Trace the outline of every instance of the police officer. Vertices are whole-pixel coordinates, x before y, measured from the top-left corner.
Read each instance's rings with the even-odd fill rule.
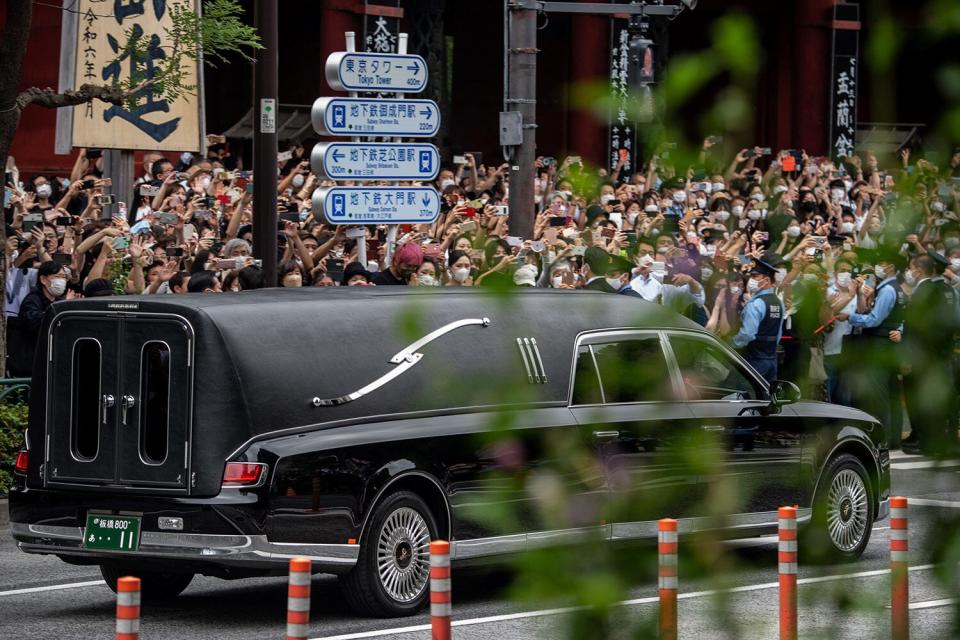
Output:
[[[910,436],[902,441],[903,452],[944,455],[956,447],[956,431],[951,426],[956,398],[953,392],[953,371],[951,354],[956,328],[956,303],[954,290],[939,277],[937,260],[929,255],[920,255],[912,259],[903,279],[914,288],[905,314],[903,332],[896,331],[892,337],[895,343],[902,339],[904,358],[909,369],[904,378],[904,388],[911,428]]]
[[[761,260],[757,260],[749,273],[750,277],[746,286],[752,297],[742,310],[740,331],[732,338],[732,344],[741,351],[744,357],[771,386],[777,380],[777,347],[782,335],[784,315],[782,302],[775,292],[773,286],[777,269],[770,264]]]
[[[900,345],[894,342],[894,332],[902,329],[907,306],[907,298],[898,280],[898,273],[905,263],[905,258],[893,248],[881,247],[875,251],[874,270],[877,284],[873,292],[873,304],[869,311],[849,314],[849,323],[859,337],[856,341],[859,364],[851,369],[849,376],[852,403],[858,408],[878,418],[887,429],[891,448],[899,448],[902,422],[897,375],[900,363]],[[870,296],[871,290],[862,277],[856,280],[861,303]],[[837,319],[844,319],[841,314]]]

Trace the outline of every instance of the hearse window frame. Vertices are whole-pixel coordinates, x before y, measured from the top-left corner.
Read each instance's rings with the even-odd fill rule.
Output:
[[[678,378],[683,395],[686,403],[711,403],[722,402],[744,404],[763,402],[767,402],[771,400],[767,383],[756,375],[752,368],[740,354],[734,350],[726,348],[716,337],[709,333],[699,331],[680,329],[667,329],[661,331],[666,344],[671,362]],[[671,336],[685,337],[703,340],[718,348],[724,353],[732,357],[735,362],[739,365],[742,373],[747,376],[757,385],[761,392],[761,397],[754,399],[711,399],[687,398],[686,390],[683,384],[682,374],[670,341]]]
[[[98,457],[100,452],[100,443],[102,427],[102,416],[105,411],[104,407],[103,372],[103,345],[99,339],[89,336],[84,336],[74,340],[71,346],[71,355],[69,423],[70,444],[69,449],[71,457],[76,461],[87,463],[95,461]],[[79,438],[76,406],[78,398],[78,391],[75,377],[77,373],[77,347],[82,342],[91,342],[96,344],[98,352],[96,407],[95,423],[96,427],[96,450],[93,456],[87,457],[80,454],[77,444]]]
[[[139,395],[138,406],[138,455],[143,464],[151,466],[163,466],[169,458],[171,448],[170,436],[171,396],[173,369],[172,364],[173,352],[168,342],[154,339],[143,342],[140,349],[139,364],[139,380],[138,391]],[[166,443],[164,459],[157,461],[152,461],[146,455],[145,439],[146,433],[145,427],[148,405],[146,398],[146,383],[144,366],[145,362],[144,358],[147,347],[153,344],[163,345],[167,355],[166,372],[167,374],[165,424],[164,430]]]
[[[605,344],[655,335],[659,340],[665,363],[669,372],[674,394],[679,398],[685,397],[677,364],[665,332],[660,329],[638,329],[621,328],[594,330],[578,334],[575,341],[568,383],[567,406],[573,408],[615,406],[650,405],[677,402],[677,399],[647,400],[628,402],[606,402],[605,394],[593,350],[592,345]],[[594,373],[600,382],[602,403],[573,404],[573,396],[578,357],[582,347],[588,347],[593,364]]]

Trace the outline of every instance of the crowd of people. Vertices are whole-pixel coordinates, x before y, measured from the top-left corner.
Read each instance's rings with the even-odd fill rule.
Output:
[[[313,217],[310,198],[315,188],[334,184],[311,173],[308,147],[293,144],[278,163],[278,282],[267,283],[252,248],[251,196],[255,177],[241,169],[222,140],[215,140],[204,158],[184,153],[176,163],[159,154],[146,154],[135,185],[113,185],[97,152],[81,151],[70,177],[22,176],[8,159],[4,205],[7,228],[6,312],[8,320],[8,373],[29,375],[42,313],[55,300],[126,294],[224,293],[265,287],[385,286],[595,289],[668,306],[733,344],[770,383],[781,377],[799,382],[804,396],[863,407],[891,426],[891,444],[898,445],[903,388],[912,431],[903,448],[935,451],[956,446],[958,369],[954,361],[960,279],[960,188],[960,152],[942,167],[904,150],[899,157],[880,160],[871,152],[835,160],[794,150],[745,149],[726,159],[708,138],[694,166],[674,166],[664,148],[656,149],[636,173],[588,169],[578,157],[537,159],[536,216],[532,237],[510,236],[508,207],[510,188],[507,166],[483,166],[470,153],[441,169],[435,184],[443,199],[442,214],[432,225],[370,226],[356,236]],[[105,205],[115,208],[104,220]]]

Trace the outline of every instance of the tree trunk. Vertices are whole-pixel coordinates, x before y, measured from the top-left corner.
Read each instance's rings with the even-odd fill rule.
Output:
[[[5,165],[15,132],[19,124],[21,108],[16,101],[19,82],[32,20],[32,0],[6,0],[5,28],[0,35],[0,159]],[[6,295],[0,301],[0,373],[6,375]],[[0,226],[0,244],[3,248],[0,258],[0,286],[5,290],[7,270],[6,259],[6,220]]]

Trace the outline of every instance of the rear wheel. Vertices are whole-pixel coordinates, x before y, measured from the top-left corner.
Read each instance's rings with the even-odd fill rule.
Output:
[[[152,571],[144,571],[128,564],[120,563],[101,564],[100,568],[103,578],[112,591],[117,592],[117,582],[120,577],[133,576],[141,578],[141,596],[148,599],[162,599],[176,597],[185,590],[195,575],[191,573],[172,573]]]
[[[871,484],[868,473],[858,458],[848,454],[841,454],[830,461],[825,469],[815,498],[811,525],[806,532],[803,550],[804,556],[815,562],[851,561],[860,557],[869,541],[875,516]]]
[[[406,616],[416,613],[425,603],[429,594],[429,545],[438,532],[434,516],[424,501],[414,493],[401,491],[389,495],[376,506],[371,516],[369,529],[364,532],[357,563],[351,572],[340,578],[344,593],[350,605],[360,613],[382,617]]]

